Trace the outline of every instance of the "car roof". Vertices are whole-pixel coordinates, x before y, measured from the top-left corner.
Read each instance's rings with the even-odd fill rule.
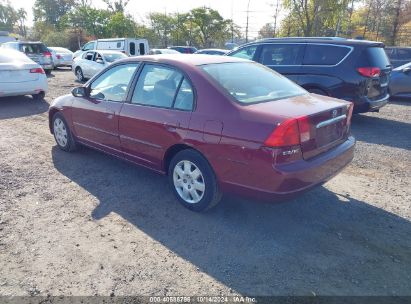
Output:
[[[218,51],[227,52],[230,50],[225,49],[211,48],[207,48],[205,49],[201,49],[197,51]]]
[[[120,51],[114,50],[91,50],[87,51],[84,51],[88,53],[89,52],[97,52],[103,54],[123,54],[124,56],[124,53]]]
[[[220,56],[197,54],[160,54],[156,55],[148,55],[132,57],[127,58],[121,61],[139,61],[160,63],[169,64],[177,66],[182,68],[186,67],[190,67],[209,64],[229,63],[240,62],[252,62],[252,61],[244,59],[234,57],[224,56]]]
[[[353,39],[349,39],[338,37],[287,37],[283,38],[270,38],[258,40],[245,44],[241,46],[248,45],[264,43],[278,43],[282,42],[293,43],[309,43],[326,44],[343,45],[352,46],[359,45],[370,46],[374,45],[384,47],[384,43],[380,42],[365,40]]]

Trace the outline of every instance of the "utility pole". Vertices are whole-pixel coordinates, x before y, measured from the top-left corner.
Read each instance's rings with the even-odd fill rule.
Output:
[[[280,0],[277,0],[276,5],[276,7],[274,19],[274,35],[272,36],[276,37],[277,36],[276,33],[277,24],[278,14],[280,4],[279,3]]]
[[[249,10],[250,0],[248,0],[246,15],[246,43],[248,42],[248,38],[249,22]]]

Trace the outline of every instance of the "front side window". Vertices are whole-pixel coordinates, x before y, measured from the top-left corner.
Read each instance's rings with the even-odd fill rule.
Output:
[[[108,70],[101,75],[91,84],[90,91],[90,97],[96,99],[107,100],[109,101],[120,102],[125,100],[126,96],[127,89],[137,68],[139,64],[134,62],[133,64],[129,64],[119,65],[112,68]]]
[[[243,104],[249,104],[261,102],[277,100],[297,96],[307,94],[305,90],[285,77],[277,73],[271,69],[257,63],[245,62],[236,62],[234,63],[210,64],[202,66],[202,69],[209,75],[226,91],[236,100]]]
[[[262,64],[270,66],[281,65],[301,65],[302,52],[304,51],[304,45],[300,44],[267,44],[262,47],[261,55],[259,60]]]
[[[234,52],[229,55],[230,56],[245,59],[253,60],[253,58],[257,48],[257,46],[248,46],[250,47],[245,47]]]
[[[398,59],[403,60],[411,60],[411,48],[409,49],[398,49],[397,52]]]
[[[337,46],[325,45],[307,45],[304,58],[303,65],[335,65],[345,58],[350,51],[350,48]]]
[[[168,67],[151,65],[149,64],[143,68],[136,85],[131,102],[137,104],[166,108],[174,108],[182,110],[191,110],[193,106],[193,89],[189,83],[180,72]]]

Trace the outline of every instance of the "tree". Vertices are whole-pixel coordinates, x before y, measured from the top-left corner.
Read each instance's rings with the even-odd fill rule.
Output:
[[[196,34],[198,40],[198,44],[202,47],[207,48],[220,43],[221,44],[222,42],[230,37],[230,30],[229,25],[231,24],[231,20],[226,20],[220,15],[218,11],[205,7],[195,8],[190,11],[190,22],[195,26]]]
[[[42,21],[54,26],[57,27],[59,26],[60,19],[72,9],[76,4],[75,0],[36,0],[33,8],[34,22]]]
[[[18,24],[19,34],[24,37],[28,36],[27,35],[27,32],[25,24],[25,22],[27,18],[27,13],[25,9],[24,8],[20,8],[17,12],[16,15]]]
[[[135,36],[136,29],[136,25],[133,19],[129,16],[124,15],[122,12],[118,12],[111,17],[107,25],[108,32],[109,32],[111,37],[131,37]]]
[[[173,17],[169,15],[161,13],[151,13],[148,15],[148,19],[149,17],[151,27],[154,31],[158,37],[160,42],[161,47],[166,47],[168,46],[171,39],[170,34],[171,36],[171,32],[175,29],[175,21]]]
[[[124,14],[125,8],[128,4],[130,0],[103,0],[103,2],[107,5],[109,10],[112,12],[117,13],[119,12]]]
[[[271,38],[275,36],[275,30],[274,26],[270,23],[266,23],[259,31],[258,34],[259,38]]]
[[[13,8],[8,1],[0,1],[0,30],[2,31],[6,31],[11,32],[17,20],[16,12]]]

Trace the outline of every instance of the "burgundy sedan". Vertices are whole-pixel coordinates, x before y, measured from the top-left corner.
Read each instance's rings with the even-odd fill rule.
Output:
[[[257,63],[237,58],[205,55],[156,55],[129,58],[113,63],[82,86],[72,90],[72,94],[60,97],[53,101],[49,111],[49,124],[58,146],[65,151],[73,151],[80,144],[97,149],[168,176],[171,187],[177,198],[185,207],[197,211],[208,209],[220,201],[222,192],[228,191],[250,196],[275,200],[286,198],[323,183],[338,173],[352,160],[355,141],[350,132],[352,103],[309,93],[283,76]]]

